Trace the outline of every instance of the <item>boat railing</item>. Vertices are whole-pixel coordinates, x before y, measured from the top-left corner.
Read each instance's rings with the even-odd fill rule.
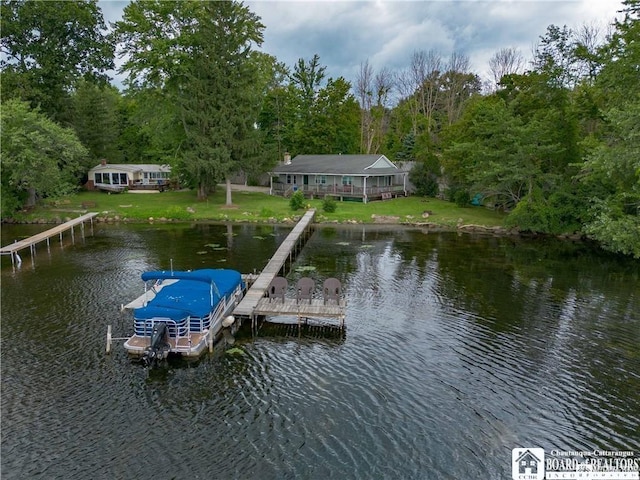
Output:
[[[188,320],[188,316],[178,322],[172,319],[166,318],[158,318],[142,320],[135,320],[135,333],[138,335],[147,337],[152,335],[154,327],[156,323],[166,323],[168,328],[170,338],[179,338],[188,336],[189,330],[187,322]]]

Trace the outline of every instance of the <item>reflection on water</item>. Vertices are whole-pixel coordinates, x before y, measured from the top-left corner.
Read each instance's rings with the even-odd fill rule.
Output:
[[[118,345],[111,356],[104,355],[106,324],[114,325],[114,336],[130,333],[129,320],[117,307],[141,293],[140,273],[149,269],[223,267],[252,272],[263,267],[289,230],[285,227],[245,225],[165,225],[109,226],[100,224],[86,241],[42,251],[16,271],[2,258],[2,478],[345,478],[509,479],[511,449],[520,446],[578,450],[640,450],[640,316],[639,263],[592,251],[587,245],[564,242],[430,233],[417,229],[319,227],[299,255],[296,265],[314,267],[288,274],[290,286],[302,275],[314,277],[318,286],[329,275],[341,279],[347,296],[346,331],[264,325],[257,335],[243,328],[232,347],[221,343],[213,354],[194,362],[173,361],[154,372],[130,361]],[[4,227],[3,245],[20,233],[19,227]]]

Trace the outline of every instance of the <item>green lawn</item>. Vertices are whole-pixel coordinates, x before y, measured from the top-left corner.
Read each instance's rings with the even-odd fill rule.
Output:
[[[292,211],[288,199],[262,193],[233,191],[233,207],[225,207],[225,193],[223,189],[219,189],[205,201],[198,201],[194,191],[186,191],[155,193],[130,193],[110,194],[102,192],[81,192],[75,195],[49,202],[46,206],[40,206],[29,212],[16,214],[14,220],[19,221],[36,221],[59,222],[87,211],[99,212],[99,217],[118,221],[147,221],[151,218],[156,220],[195,221],[219,221],[282,222],[295,219],[302,214],[302,210]],[[459,207],[449,202],[413,196],[391,200],[371,202],[367,204],[356,202],[337,202],[336,212],[326,214],[322,209],[322,200],[308,200],[306,205],[317,209],[316,222],[343,222],[374,223],[382,221],[388,223],[428,223],[446,227],[454,227],[460,224],[470,224],[491,227],[502,226],[505,215],[482,207]],[[423,217],[423,212],[429,212],[428,217]],[[375,216],[386,218],[376,220]]]

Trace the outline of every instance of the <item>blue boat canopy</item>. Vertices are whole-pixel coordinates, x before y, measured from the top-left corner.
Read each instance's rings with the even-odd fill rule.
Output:
[[[143,280],[177,279],[179,281],[166,286],[159,290],[154,298],[144,307],[135,309],[134,314],[135,319],[147,319],[162,317],[178,320],[187,316],[196,317],[205,317],[215,308],[222,298],[232,293],[238,285],[242,285],[242,277],[238,271],[226,269],[202,269],[193,271],[162,271],[146,272],[141,275]]]
[[[148,305],[148,306],[135,309],[134,318],[138,320],[147,320],[157,318],[167,318],[177,322],[190,316],[190,314],[184,310]]]

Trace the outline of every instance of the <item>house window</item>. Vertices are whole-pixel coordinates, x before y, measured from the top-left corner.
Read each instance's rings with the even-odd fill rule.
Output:
[[[351,176],[343,176],[342,179],[342,185],[345,186],[351,186],[353,183],[353,177]]]
[[[95,173],[95,178],[94,183],[99,184],[97,183],[102,183],[102,174],[100,173]]]
[[[316,176],[316,184],[319,184],[326,185],[327,181],[326,180],[326,176],[324,175],[319,175],[321,176]]]
[[[112,173],[111,176],[111,183],[114,185],[126,184],[127,182],[127,175],[122,173]]]
[[[296,175],[292,175],[288,174],[287,177],[287,184],[296,184],[297,182]]]

